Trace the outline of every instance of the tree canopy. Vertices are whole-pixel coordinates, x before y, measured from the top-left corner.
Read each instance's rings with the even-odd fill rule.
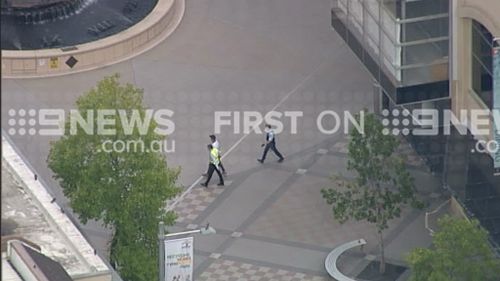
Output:
[[[364,131],[360,132],[356,129],[351,129],[347,165],[347,170],[356,172],[356,177],[354,181],[344,180],[340,174],[334,177],[333,186],[322,190],[322,194],[328,204],[332,205],[333,217],[341,223],[351,219],[369,222],[375,226],[379,235],[381,262],[381,273],[385,270],[384,248],[382,232],[387,229],[389,221],[400,216],[403,207],[407,205],[419,208],[423,205],[416,196],[414,180],[408,171],[403,159],[395,153],[399,143],[395,136],[384,133],[384,127],[373,113],[363,112],[356,116],[358,124],[364,122]]]
[[[492,281],[499,280],[500,274],[500,260],[495,258],[492,250],[488,242],[488,235],[486,231],[481,228],[477,220],[469,221],[465,219],[461,219],[445,216],[439,220],[439,230],[434,234],[433,241],[433,247],[429,249],[421,248],[416,248],[408,255],[407,259],[410,265],[412,273],[411,281],[467,281],[471,280]]]
[[[91,219],[102,221],[105,226],[111,227],[114,231],[111,247],[111,260],[119,265],[121,275],[125,280],[142,281],[157,280],[157,259],[158,255],[157,238],[157,229],[160,219],[167,224],[173,224],[176,215],[165,211],[166,201],[176,195],[180,189],[175,185],[180,170],[168,168],[165,155],[160,152],[132,149],[126,151],[104,150],[102,145],[106,142],[142,142],[144,147],[150,147],[152,142],[162,141],[165,137],[155,133],[156,123],[152,119],[144,132],[137,125],[129,132],[123,125],[121,118],[133,119],[135,114],[143,120],[147,120],[143,100],[143,91],[130,84],[123,85],[119,83],[118,76],[114,75],[103,79],[92,89],[79,98],[76,103],[78,112],[68,117],[65,124],[65,134],[57,141],[52,143],[48,158],[48,165],[54,173],[54,178],[58,180],[65,195],[70,200],[70,205],[83,224]],[[74,126],[77,114],[90,124],[88,131]],[[114,118],[112,114],[102,118],[97,111],[108,110],[116,113],[115,122],[106,123]],[[116,129],[111,133],[103,133],[103,129]],[[125,114],[119,115],[118,110]]]

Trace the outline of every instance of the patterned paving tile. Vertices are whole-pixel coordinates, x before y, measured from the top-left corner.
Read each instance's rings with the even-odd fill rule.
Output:
[[[332,248],[338,245],[354,239],[365,238],[369,244],[364,247],[366,253],[372,250],[378,243],[376,232],[374,227],[364,222],[360,222],[350,221],[340,224],[333,219],[331,208],[322,197],[320,189],[329,185],[328,179],[305,175],[298,180],[270,207],[251,225],[248,228],[245,233],[268,237],[282,240],[305,243],[315,245]],[[389,224],[393,227],[399,224],[402,219],[396,219]],[[403,218],[407,213],[406,211],[402,215]]]
[[[177,223],[190,223],[194,221],[216,198],[220,194],[224,191],[224,187],[214,187],[210,186],[210,188],[196,187],[188,194],[184,197],[182,201],[178,203],[174,210],[178,216]]]
[[[250,264],[221,259],[218,259],[211,264],[200,276],[197,280],[202,281],[324,281],[331,280],[324,277],[318,276],[308,275],[298,272],[293,272],[280,269],[258,266]]]

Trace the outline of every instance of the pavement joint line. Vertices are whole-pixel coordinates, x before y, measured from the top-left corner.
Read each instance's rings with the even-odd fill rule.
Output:
[[[223,255],[223,259],[242,263],[249,264],[262,267],[266,267],[276,269],[280,269],[292,272],[297,272],[305,274],[310,275],[325,277],[329,276],[326,271],[319,271],[291,266],[264,261],[256,260],[249,258],[241,257],[230,255]]]
[[[202,224],[207,217],[217,208],[220,203],[230,196],[233,190],[237,188],[242,182],[255,172],[266,168],[262,166],[256,166],[244,171],[240,172],[232,176],[238,176],[235,178],[233,178],[235,182],[234,187],[230,189],[226,189],[213,200],[207,208],[206,208],[192,221],[196,223]],[[286,157],[288,160],[298,158],[308,154],[314,151],[319,147],[327,145],[332,145],[342,140],[336,138],[332,139],[328,138],[320,143],[304,149]],[[295,172],[295,170],[284,165],[280,164],[268,164],[272,168],[293,173]],[[326,175],[323,177],[330,177],[330,175]],[[314,155],[310,159],[314,159]]]
[[[256,208],[254,212],[249,215],[240,225],[235,231],[245,232],[248,226],[258,219],[259,216],[273,204],[277,201],[282,194],[287,191],[290,186],[300,178],[300,175],[295,174],[291,174],[276,190],[276,191],[269,196]]]
[[[301,248],[303,249],[315,251],[327,253],[331,252],[332,248],[318,245],[301,242],[275,238],[253,234],[244,233],[230,230],[221,228],[217,228],[217,234],[229,236],[236,238],[251,240],[259,242],[263,242],[280,245],[288,247]],[[351,251],[342,254],[348,256],[361,258],[366,256],[360,252]],[[182,228],[189,228],[184,224],[178,224],[177,227]],[[241,236],[238,237],[232,236],[236,233],[241,233]]]
[[[211,259],[207,257],[211,254],[209,253],[205,254],[207,255],[202,255],[206,257],[206,258],[204,261],[197,266],[195,266],[193,274],[193,280],[198,280],[201,274],[207,270],[212,264],[215,260],[216,259]],[[199,252],[201,252],[202,251],[196,250],[195,251],[195,255]]]
[[[235,230],[236,231],[244,233],[247,227],[257,219],[258,219],[259,215],[266,210],[268,206],[272,205],[279,197],[283,193],[291,186],[291,182],[296,181],[300,176],[295,174],[291,174],[284,182],[284,183],[279,186],[274,193],[267,197]],[[222,252],[226,250],[232,245],[235,240],[233,239],[226,239],[223,243],[219,245],[215,251]]]
[[[264,168],[257,166],[252,168],[243,174],[237,179],[234,179],[234,183],[232,188],[227,188],[214,199],[207,208],[204,209],[196,218],[193,222],[196,223],[203,224],[210,214],[219,206],[221,202],[228,198],[237,186],[238,186],[243,182],[251,175],[257,171],[258,171]]]
[[[282,193],[286,192],[291,184],[286,184],[290,181],[296,181],[293,179],[301,176],[296,174],[291,171],[291,175],[287,178],[283,184],[261,204],[261,208],[257,208],[245,221],[242,225],[235,230],[239,232],[244,232],[245,226],[247,226],[258,218],[258,215],[265,210],[277,200]],[[218,207],[216,203],[219,201],[222,201],[229,197],[232,191],[224,191],[211,203],[209,207],[204,210],[198,217],[194,222],[199,222],[205,219]],[[318,145],[303,150],[296,153],[289,157],[297,157],[299,156],[315,150]],[[231,240],[227,239],[216,249],[222,252],[226,249],[232,244]],[[311,162],[305,167],[310,167],[316,163],[321,157],[321,155],[314,155],[314,152],[311,158]],[[245,181],[253,172],[248,172],[245,177],[238,181],[242,182]],[[326,143],[336,143],[339,141],[328,139],[323,142]],[[257,169],[258,170],[263,169],[262,165],[252,169],[250,171]],[[280,165],[275,165],[275,167],[283,167]],[[283,192],[279,190],[284,189]]]
[[[267,210],[272,204],[278,200],[280,196],[286,192],[292,184],[290,183],[296,182],[300,176],[296,174],[291,174],[276,190],[276,191],[269,196],[261,203],[259,207],[250,214],[240,225],[236,230],[236,231],[244,233],[248,226],[257,220],[261,214]],[[226,250],[234,243],[235,239],[226,239],[221,245],[215,250],[219,252],[223,252]],[[305,168],[309,168],[313,166],[321,157],[321,155],[318,155],[313,152],[313,154],[310,158],[310,162],[303,166]],[[305,150],[296,154],[298,155],[304,153],[310,149],[305,149]],[[338,140],[335,140],[334,143],[338,143]],[[330,140],[325,140],[326,143]]]
[[[286,192],[292,184],[297,181],[300,175],[295,174],[291,174],[276,190],[276,191],[265,199],[256,210],[249,215],[240,225],[235,231],[244,232],[247,228],[247,227],[257,220],[259,216],[269,208],[273,204],[278,200],[280,196]],[[230,247],[233,241],[227,240],[219,246],[219,249],[224,250]],[[311,166],[320,158],[316,156],[318,155],[313,155],[314,161],[311,161],[307,167]]]
[[[234,187],[230,189],[226,189],[213,200],[208,207],[207,207],[192,221],[195,223],[203,224],[204,220],[217,208],[219,204],[230,196],[234,189],[235,189],[244,181],[255,172],[266,168],[260,165],[238,173],[232,176],[237,176],[234,180],[235,184],[233,184]],[[320,143],[304,149],[288,156],[287,157],[288,160],[302,157],[310,153],[314,154],[313,152],[319,147],[326,145],[332,145],[341,140],[337,139],[338,138],[330,139],[330,138],[325,140]],[[273,169],[281,170],[287,172],[294,173],[296,170],[293,169],[281,164],[276,164],[267,164],[267,170],[270,166]],[[320,155],[311,155],[311,159],[317,161],[316,157]],[[330,177],[330,175],[320,175],[323,177]],[[313,162],[311,166],[315,163]]]
[[[268,237],[252,234],[244,234],[241,238],[255,241],[259,242],[263,242],[280,245],[288,247],[300,248],[308,250],[322,252],[326,254],[330,253],[333,248],[318,245],[295,241],[291,241],[287,240]],[[357,257],[361,258],[365,255],[360,252],[351,251],[343,253],[343,255],[353,257]]]
[[[308,169],[307,172],[308,175],[314,176],[322,178],[326,178],[330,179],[333,175],[337,176],[337,174],[332,173],[328,173],[317,171],[311,170],[313,169]],[[278,170],[292,173],[296,173],[296,171],[294,168],[285,166],[283,165],[275,165],[271,168]],[[355,177],[346,175],[340,175],[340,178],[347,181],[351,181],[355,179]]]
[[[320,70],[325,62],[323,62],[307,76],[302,80],[290,91],[269,111],[274,111],[286,101],[290,96],[296,92]],[[203,177],[201,175],[194,183],[189,186],[187,190],[182,193],[171,205],[166,208],[167,211],[172,211],[178,203],[179,204],[183,199],[186,195],[190,193],[195,186],[199,184]],[[247,138],[250,134],[244,134],[240,139],[233,144],[221,158],[221,160],[224,160],[242,141]]]
[[[351,181],[356,179],[354,177],[350,177],[346,175],[338,175],[332,172],[333,173],[328,173],[324,172],[316,171],[310,169],[308,170],[307,171],[307,175],[322,178],[327,179],[331,179],[333,175],[334,176],[340,176],[340,179],[342,179],[346,181]],[[276,168],[274,169],[291,172],[293,173],[295,171],[289,171],[292,169],[280,168]]]

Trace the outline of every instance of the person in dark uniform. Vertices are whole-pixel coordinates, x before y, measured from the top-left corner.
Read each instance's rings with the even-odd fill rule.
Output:
[[[271,125],[267,124],[266,125],[266,143],[265,143],[260,146],[265,146],[265,148],[262,157],[263,158],[257,159],[258,162],[263,163],[269,150],[271,149],[276,155],[279,159],[278,162],[283,162],[284,158],[281,153],[277,150],[276,145],[276,139],[274,130],[272,130]]]
[[[219,180],[218,186],[224,186],[224,181],[221,173],[219,170],[220,157],[218,149],[212,146],[210,143],[207,147],[209,151],[209,157],[210,159],[208,172],[206,181],[205,183],[201,183],[202,186],[207,187],[209,182],[210,181],[214,171],[217,172],[220,182]]]

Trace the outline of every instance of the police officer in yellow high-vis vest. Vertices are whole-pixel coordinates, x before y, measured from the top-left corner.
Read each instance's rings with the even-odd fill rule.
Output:
[[[201,183],[201,185],[207,187],[209,182],[210,181],[214,171],[216,171],[219,177],[220,182],[219,180],[218,186],[222,186],[224,185],[224,181],[221,173],[219,170],[220,159],[219,150],[216,148],[211,145],[213,144],[209,144],[207,147],[209,151],[209,156],[210,160],[209,167],[207,175],[207,178],[205,183]]]

